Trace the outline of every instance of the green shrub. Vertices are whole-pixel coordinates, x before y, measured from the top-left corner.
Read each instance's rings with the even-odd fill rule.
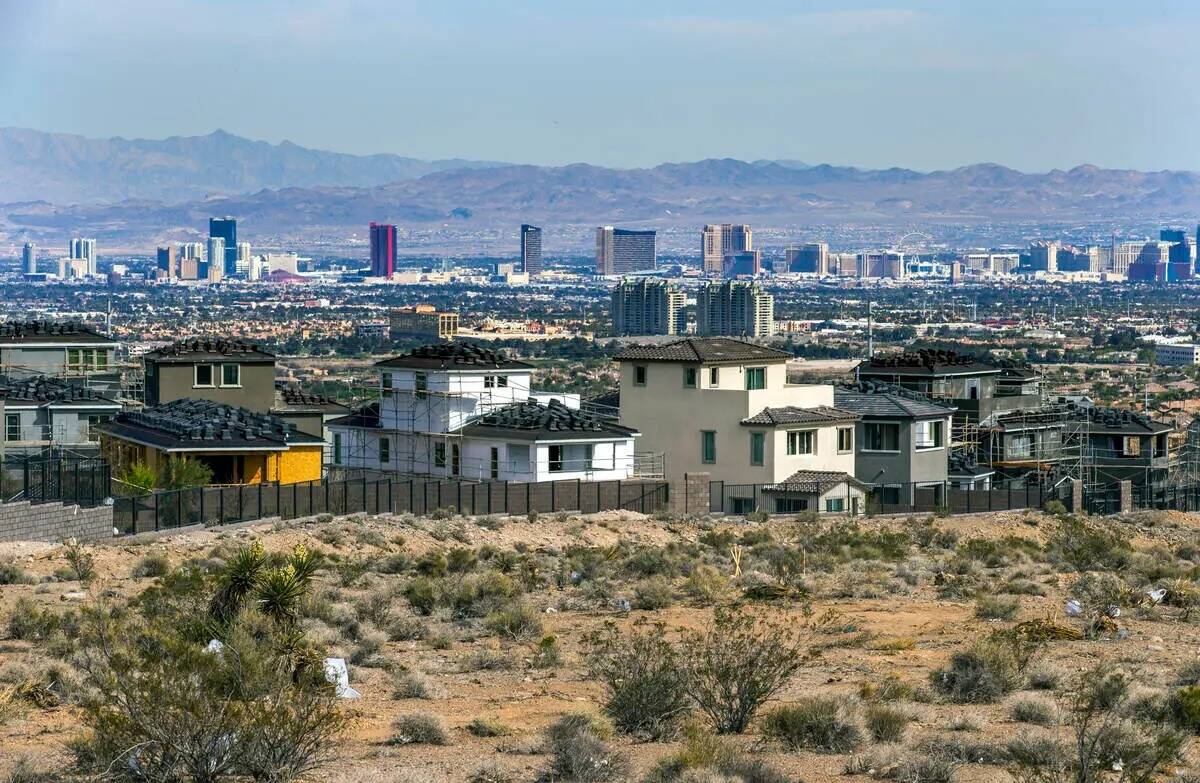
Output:
[[[531,639],[541,634],[543,629],[542,615],[533,607],[524,601],[517,601],[511,605],[493,612],[486,617],[485,626],[488,630],[495,634],[519,641]]]
[[[435,583],[427,577],[415,577],[407,582],[402,590],[402,594],[414,611],[421,615],[429,616],[436,607],[437,599]]]
[[[470,722],[467,726],[467,731],[477,737],[497,737],[508,736],[514,733],[511,727],[495,719],[481,717],[477,717]]]
[[[701,564],[694,568],[686,580],[685,589],[692,597],[703,603],[710,603],[716,600],[724,591],[728,584],[727,578],[711,565]]]
[[[563,659],[561,646],[557,638],[551,634],[541,638],[535,647],[531,663],[534,669],[551,669],[561,665]]]
[[[877,742],[899,742],[903,739],[907,726],[913,719],[911,714],[907,710],[882,704],[867,706],[864,715],[865,724],[872,738]]]
[[[790,750],[808,749],[829,753],[846,753],[860,745],[863,739],[863,733],[850,705],[842,699],[823,697],[809,697],[774,709],[765,714],[762,723],[762,732],[767,738],[778,741]]]
[[[659,761],[645,779],[645,783],[730,783],[792,783],[792,779],[760,760],[744,758],[732,744],[725,739],[703,731],[696,726],[688,726],[685,735],[685,741],[677,752]]]
[[[1058,713],[1054,704],[1042,698],[1022,698],[1014,701],[1010,706],[1010,715],[1014,721],[1044,726],[1052,724],[1056,719]]]
[[[1020,606],[1019,599],[988,595],[977,597],[975,609],[975,616],[980,619],[997,620],[1012,620],[1016,616]]]
[[[449,744],[450,739],[448,731],[440,717],[424,713],[414,713],[397,717],[392,724],[393,734],[388,744],[398,745],[417,744],[436,745],[440,746]]]
[[[84,583],[89,582],[96,577],[95,558],[93,553],[74,539],[70,539],[64,543],[65,553],[71,575],[74,579]]]
[[[1055,499],[1046,501],[1042,509],[1046,514],[1057,517],[1063,517],[1068,514],[1068,510],[1063,502]]]
[[[992,703],[1020,686],[1020,664],[1010,645],[994,639],[984,639],[973,644],[967,649],[953,654],[948,667],[933,672],[931,677],[934,687],[956,703]]]
[[[34,584],[36,580],[17,565],[9,561],[0,561],[0,585]]]
[[[397,674],[394,683],[394,699],[433,699],[435,691],[426,677],[420,673],[404,671]]]
[[[1062,517],[1059,521],[1046,546],[1047,553],[1053,562],[1069,565],[1077,571],[1104,570],[1117,570],[1128,564],[1132,550],[1127,538],[1114,530],[1071,517]]]
[[[135,565],[132,572],[132,577],[136,579],[147,578],[152,578],[164,576],[170,571],[170,560],[163,554],[150,554],[140,559]]]
[[[23,596],[18,598],[13,607],[9,618],[7,630],[8,638],[16,640],[31,641],[43,641],[61,626],[61,619],[59,615],[51,611],[39,608],[30,598]]]
[[[652,611],[666,608],[672,605],[674,599],[671,584],[664,578],[658,577],[645,580],[637,584],[634,589],[634,606],[639,609]]]
[[[1200,686],[1191,685],[1179,688],[1170,694],[1167,701],[1167,711],[1174,724],[1182,729],[1195,733],[1200,733]]]
[[[630,630],[622,630],[610,621],[602,630],[588,635],[584,640],[587,647],[586,658],[591,675],[605,686],[605,712],[623,732],[661,740],[673,733],[679,719],[688,710],[688,698],[679,667],[676,651],[666,639],[664,625],[636,626]]]
[[[576,781],[580,783],[606,783],[628,780],[629,762],[621,753],[610,747],[597,732],[594,722],[574,716],[566,716],[547,730],[547,743],[552,759],[548,776],[550,780]]]

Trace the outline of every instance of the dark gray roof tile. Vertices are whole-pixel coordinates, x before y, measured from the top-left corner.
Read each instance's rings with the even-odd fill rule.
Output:
[[[618,361],[648,361],[716,364],[725,363],[764,362],[783,362],[793,357],[788,352],[747,341],[731,338],[687,338],[661,344],[644,344],[627,346],[614,357]]]

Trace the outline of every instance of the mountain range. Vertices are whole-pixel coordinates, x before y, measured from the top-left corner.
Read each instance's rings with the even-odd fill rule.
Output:
[[[914,223],[932,221],[972,224],[1021,221],[1183,219],[1200,213],[1200,174],[1184,171],[1145,172],[1084,166],[1031,174],[988,163],[929,173],[900,168],[878,170],[787,161],[714,159],[636,169],[615,169],[580,163],[554,167],[459,160],[423,161],[391,155],[355,156],[252,141],[222,133],[152,142],[104,141],[12,130],[0,132],[0,195],[25,188],[20,204],[10,194],[0,213],[0,228],[14,235],[48,235],[69,231],[150,241],[176,227],[203,227],[211,214],[237,215],[249,235],[299,236],[319,230],[360,232],[372,219],[437,230],[445,226],[487,230],[528,222],[561,226],[616,224],[668,227],[732,221],[773,225]],[[52,193],[70,180],[89,197],[63,198]]]

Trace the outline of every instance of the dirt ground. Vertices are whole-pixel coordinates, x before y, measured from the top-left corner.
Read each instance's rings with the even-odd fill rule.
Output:
[[[548,767],[540,733],[563,713],[601,709],[603,690],[585,674],[582,636],[610,619],[626,625],[644,617],[662,621],[668,628],[703,627],[712,615],[677,585],[675,604],[656,611],[620,611],[616,605],[588,603],[570,586],[548,587],[527,595],[561,645],[564,662],[556,668],[532,668],[532,643],[502,642],[481,629],[479,621],[422,618],[451,637],[447,650],[427,641],[388,641],[363,665],[350,664],[350,680],[363,698],[343,703],[354,723],[332,763],[315,778],[330,781],[466,781],[484,761],[504,766],[516,780],[533,781]],[[756,525],[740,521],[656,520],[636,514],[614,512],[586,517],[515,518],[486,528],[469,519],[434,520],[387,516],[301,522],[115,541],[92,547],[99,577],[86,586],[66,578],[63,546],[39,544],[0,544],[0,559],[35,577],[39,583],[0,585],[0,639],[15,601],[26,596],[47,607],[74,606],[103,595],[134,595],[154,581],[131,577],[135,565],[149,554],[163,554],[175,565],[257,539],[270,551],[289,551],[296,543],[349,560],[478,546],[560,553],[570,546],[662,545],[696,541],[707,530],[766,528],[785,541],[793,524],[784,519]],[[893,675],[928,693],[931,672],[944,665],[953,651],[1013,621],[977,619],[974,598],[940,598],[931,560],[915,548],[905,567],[913,574],[906,582],[895,577],[896,563],[850,562],[835,572],[813,575],[813,615],[832,610],[857,641],[808,638],[816,656],[772,702],[779,703],[814,694],[856,694],[860,686]],[[1060,668],[1066,678],[1104,659],[1130,668],[1144,686],[1167,685],[1181,665],[1196,659],[1200,643],[1198,626],[1167,610],[1128,613],[1120,618],[1121,639],[1055,642],[1040,663]],[[1010,717],[1012,699],[1030,694],[1018,693],[993,705],[956,705],[940,699],[915,700],[907,706],[915,717],[903,743],[914,748],[925,738],[950,735],[1000,743],[1029,728]],[[65,743],[81,731],[78,707],[65,705],[42,709],[31,707],[0,726],[0,780],[18,757],[28,756],[46,770],[70,763]],[[814,783],[844,779],[847,756],[784,751],[752,730],[732,741],[796,779]],[[934,525],[964,540],[1010,536],[1042,542],[1055,521],[1041,513],[1007,512],[935,520]],[[1005,578],[1028,578],[1046,594],[1021,594],[1017,620],[1048,618],[1063,622],[1068,585],[1077,577],[1036,563],[1004,566]],[[1125,535],[1140,549],[1200,542],[1200,516],[1166,513],[1124,524]],[[408,577],[366,571],[347,587],[334,572],[321,573],[319,590],[345,602],[374,591],[388,591],[396,614],[412,614],[398,587]],[[416,712],[438,714],[452,731],[450,745],[388,745],[395,717]],[[678,746],[674,743],[639,742],[618,735],[613,742],[632,759],[635,780]],[[394,699],[394,670],[421,671],[435,687],[437,699]],[[27,641],[0,641],[0,687],[6,670],[40,655]],[[512,728],[510,736],[480,739],[465,730],[473,718],[492,718]],[[1000,766],[967,764],[959,768],[958,781],[1008,779]],[[499,651],[512,668],[473,670],[468,661],[481,650]],[[867,529],[904,529],[909,519],[861,519]],[[333,635],[330,654],[352,658],[357,642]],[[798,625],[806,620],[798,603],[770,609]]]

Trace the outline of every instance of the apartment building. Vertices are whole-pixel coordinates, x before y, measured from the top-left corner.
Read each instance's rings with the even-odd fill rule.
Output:
[[[808,243],[796,248],[787,248],[785,257],[786,269],[791,272],[815,274],[821,276],[830,275],[830,268],[829,247],[827,243]]]
[[[656,231],[620,229],[609,226],[596,228],[596,274],[603,276],[619,275],[656,269]]]
[[[1200,345],[1192,343],[1176,344],[1163,343],[1155,346],[1155,363],[1161,365],[1179,365],[1190,366],[1200,363]]]
[[[634,280],[624,280],[612,290],[610,315],[613,336],[650,335],[674,335],[684,331],[684,310],[687,296],[673,282],[655,278],[641,278]]]
[[[697,295],[697,333],[704,336],[768,337],[774,333],[774,298],[756,283],[748,281],[726,281],[722,282],[710,282],[701,287]]]
[[[349,415],[328,422],[332,434],[334,466],[410,474],[528,482],[566,479],[607,480],[628,478],[634,474],[636,429],[618,424],[610,418],[581,408],[578,395],[534,392],[530,387],[533,366],[474,343],[452,343],[427,346],[377,363],[380,398]]]
[[[715,276],[725,276],[729,265],[727,258],[751,252],[753,248],[752,231],[750,225],[740,224],[709,224],[702,229],[701,238],[702,267],[705,274]]]
[[[391,338],[396,339],[415,337],[448,340],[455,338],[459,328],[459,315],[455,313],[438,311],[434,306],[422,304],[409,307],[404,307],[391,311],[389,318]]]
[[[861,418],[859,414],[836,407],[831,385],[794,385],[786,382],[786,366],[790,353],[730,338],[689,338],[663,344],[629,346],[615,356],[620,368],[620,423],[641,433],[640,449],[663,455],[667,477],[678,481],[687,473],[707,473],[727,486],[742,485],[756,488],[734,497],[729,510],[738,513],[764,506],[775,512],[821,511],[854,513],[863,507],[866,486],[855,478],[855,429]]]

